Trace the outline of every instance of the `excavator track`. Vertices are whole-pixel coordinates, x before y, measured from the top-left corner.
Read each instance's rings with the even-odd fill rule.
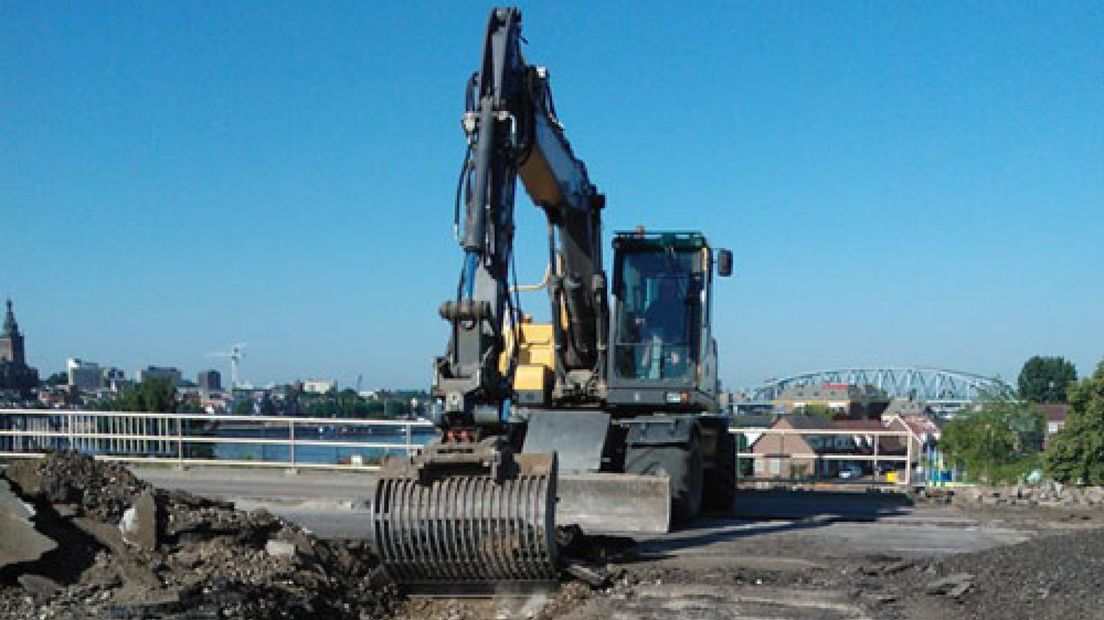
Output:
[[[506,592],[521,593],[550,589],[557,582],[558,568],[554,535],[556,470],[554,454],[506,455],[484,446],[429,450],[419,457],[388,459],[383,466],[372,504],[372,536],[384,571],[409,595],[477,595]]]

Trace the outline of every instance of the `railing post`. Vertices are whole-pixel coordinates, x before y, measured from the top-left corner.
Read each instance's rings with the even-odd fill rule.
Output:
[[[413,454],[412,435],[412,422],[408,420],[405,424],[405,431],[406,453],[408,457]]]
[[[906,441],[906,457],[905,480],[906,487],[911,487],[912,463],[912,456],[913,452],[912,447],[912,438],[907,432],[904,436]]]
[[[294,471],[296,467],[296,453],[295,430],[294,418],[288,418],[289,434],[289,452],[290,468]]]
[[[67,430],[68,438],[68,448],[71,450],[76,450],[74,443],[74,415],[72,412],[68,412],[66,417],[68,426]]]
[[[734,476],[734,485],[738,490],[740,482],[740,461],[741,445],[743,436],[737,433],[733,433],[735,440],[735,446],[734,465],[735,469]],[[727,431],[731,433],[731,428]]]
[[[873,435],[873,478],[876,482],[879,476],[878,459],[880,439],[881,435]]]
[[[184,452],[183,447],[184,443],[183,438],[183,417],[177,417],[176,420],[177,442],[177,452],[178,466],[182,468],[184,467]]]
[[[786,434],[785,430],[782,430],[780,437],[779,458],[778,456],[779,468],[778,478],[787,478],[788,476],[784,473],[784,469],[782,463],[783,459],[783,455],[785,455],[785,440]],[[791,459],[786,459],[787,463],[791,462]]]

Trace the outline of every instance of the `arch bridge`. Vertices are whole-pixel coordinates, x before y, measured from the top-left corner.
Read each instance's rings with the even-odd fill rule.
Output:
[[[1016,391],[1011,385],[997,377],[988,377],[974,373],[936,368],[914,367],[855,367],[807,372],[770,380],[753,391],[753,399],[757,401],[771,401],[787,387],[802,385],[821,385],[827,383],[858,385],[871,385],[883,390],[892,398],[899,397],[925,401],[930,404],[952,407],[961,406],[985,396],[996,397],[1014,397]]]

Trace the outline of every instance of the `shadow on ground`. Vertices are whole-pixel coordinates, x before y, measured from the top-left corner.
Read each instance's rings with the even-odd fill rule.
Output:
[[[729,514],[713,513],[701,517],[685,527],[678,528],[673,535],[644,543],[639,551],[651,561],[676,550],[788,531],[793,532],[818,528],[841,522],[872,522],[882,518],[908,514],[914,503],[909,496],[899,493],[864,493],[802,490],[778,490],[762,491],[740,491]]]
[[[882,517],[906,514],[915,503],[909,495],[896,492],[858,492],[803,490],[741,490],[737,494],[731,513],[733,517],[751,520],[807,519],[814,517],[835,517],[842,520],[872,521]]]

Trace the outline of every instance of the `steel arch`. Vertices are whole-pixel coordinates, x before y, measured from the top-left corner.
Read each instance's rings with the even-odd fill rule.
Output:
[[[933,403],[965,403],[975,401],[983,396],[1012,397],[1016,392],[1011,385],[997,377],[988,377],[974,373],[937,368],[915,367],[854,367],[807,372],[776,379],[771,379],[754,391],[754,400],[772,400],[786,387],[798,385],[820,385],[826,383],[834,383],[854,385],[871,385],[883,390],[891,397],[908,397]]]

